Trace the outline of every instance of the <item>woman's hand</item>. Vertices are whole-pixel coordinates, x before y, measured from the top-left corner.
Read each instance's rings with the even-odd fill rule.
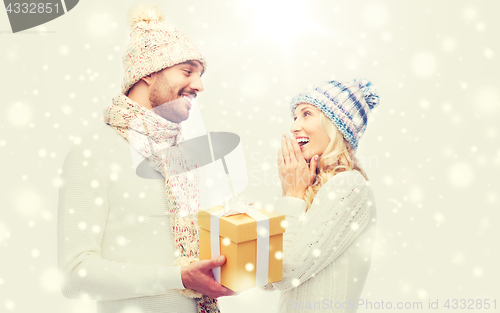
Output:
[[[315,155],[311,160],[309,165],[308,165],[295,138],[291,135],[283,135],[281,149],[279,150],[278,161],[278,169],[282,186],[283,196],[289,196],[304,199],[305,192],[309,185],[313,183],[316,175],[316,169],[318,161],[318,155]]]

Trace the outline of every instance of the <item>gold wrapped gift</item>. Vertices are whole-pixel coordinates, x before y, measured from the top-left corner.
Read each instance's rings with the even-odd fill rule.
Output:
[[[285,216],[276,212],[269,212],[265,210],[251,210],[259,215],[268,221],[268,230],[262,227],[258,230],[256,220],[248,215],[257,215],[253,213],[245,213],[226,216],[222,216],[223,206],[216,206],[198,213],[198,222],[200,229],[200,249],[199,260],[212,259],[211,241],[216,239],[210,237],[217,233],[211,231],[211,220],[217,219],[219,240],[220,254],[226,256],[226,263],[220,268],[220,283],[233,291],[239,292],[263,284],[276,282],[282,280],[282,259],[283,237]],[[262,246],[258,247],[258,231],[260,238],[266,237],[259,242]],[[263,255],[267,247],[268,238],[268,255]],[[259,256],[260,264],[258,264],[258,250],[261,251]],[[262,263],[268,261],[268,265]],[[267,221],[263,223],[267,226]]]

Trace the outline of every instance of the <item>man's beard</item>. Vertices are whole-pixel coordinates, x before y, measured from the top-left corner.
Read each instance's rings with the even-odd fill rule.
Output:
[[[164,104],[177,99],[180,95],[176,95],[173,89],[170,85],[165,82],[161,75],[155,83],[149,97],[150,102],[153,109]],[[160,86],[165,86],[160,89],[159,85]]]
[[[163,84],[164,88],[163,93],[170,96],[162,96],[160,90],[156,88],[153,89],[150,96],[150,100],[153,112],[165,119],[174,123],[179,123],[183,121],[188,118],[182,112],[182,106],[185,106],[184,99],[180,96],[183,92],[181,89],[176,96],[171,87],[166,84]]]

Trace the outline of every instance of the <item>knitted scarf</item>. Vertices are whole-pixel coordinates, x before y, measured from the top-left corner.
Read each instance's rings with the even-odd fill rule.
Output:
[[[199,178],[196,171],[189,171],[196,167],[188,158],[184,157],[180,149],[175,149],[182,140],[180,124],[171,122],[131,100],[126,96],[121,94],[113,98],[113,105],[104,110],[104,122],[112,127],[122,136],[142,155],[149,160],[153,168],[165,177],[165,187],[168,204],[169,215],[175,244],[179,258],[174,265],[186,266],[193,262],[198,260],[199,252],[199,229],[197,221],[197,213],[199,206]],[[178,290],[187,297],[197,298],[197,313],[220,313],[217,300],[190,289]]]

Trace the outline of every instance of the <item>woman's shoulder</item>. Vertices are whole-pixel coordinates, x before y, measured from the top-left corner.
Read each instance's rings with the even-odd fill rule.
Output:
[[[363,175],[359,171],[355,170],[350,170],[352,171],[347,171],[341,172],[335,175],[326,182],[323,186],[329,185],[342,186],[354,186],[358,185],[360,186],[364,186],[369,184],[368,182]]]
[[[366,191],[368,189],[369,183],[365,178],[360,172],[356,170],[348,171],[341,172],[337,174],[332,177],[325,183],[323,185],[317,193],[316,198],[320,198],[331,197],[332,194],[349,192],[353,190],[360,192]]]
[[[335,202],[346,197],[350,198],[353,193],[357,194],[356,198],[369,200],[373,203],[373,195],[370,184],[360,172],[356,170],[346,171],[336,174],[325,183],[318,192],[312,204],[330,203]]]

